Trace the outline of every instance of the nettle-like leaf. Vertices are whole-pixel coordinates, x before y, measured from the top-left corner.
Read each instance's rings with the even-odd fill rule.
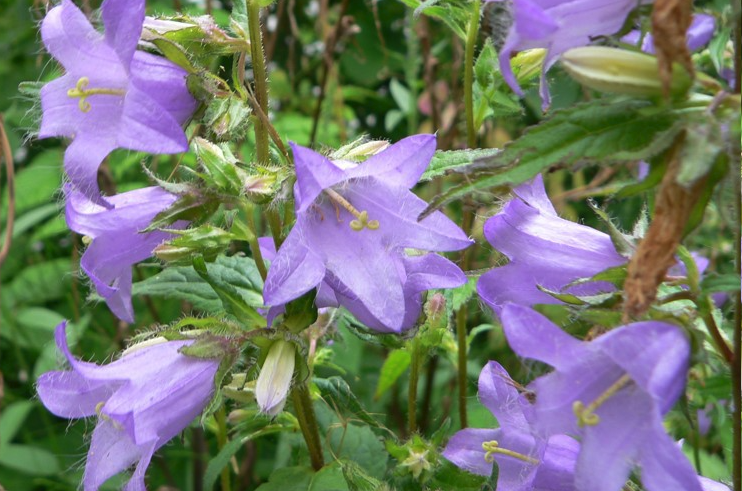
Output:
[[[465,149],[463,150],[441,151],[436,151],[427,169],[420,178],[421,182],[428,181],[444,175],[450,171],[454,171],[459,168],[473,164],[474,162],[484,158],[494,157],[500,153],[502,149]]]
[[[476,160],[471,166],[459,168],[459,172],[466,173],[462,182],[435,198],[421,216],[425,216],[446,203],[478,191],[515,186],[532,178],[543,170],[553,167],[569,167],[578,163],[601,162],[613,162],[646,159],[660,152],[670,144],[677,133],[684,127],[685,119],[682,114],[667,107],[657,107],[645,101],[619,99],[582,103],[567,109],[556,111],[550,118],[528,129],[521,137],[507,145],[501,152],[493,156]]]
[[[447,0],[400,0],[403,4],[415,9],[414,13],[416,17],[422,14],[438,19],[444,23],[458,36],[464,41],[466,38],[466,28],[470,15],[467,3],[463,1]]]

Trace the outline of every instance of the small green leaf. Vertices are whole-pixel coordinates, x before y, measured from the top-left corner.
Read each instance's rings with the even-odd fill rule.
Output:
[[[345,408],[351,412],[362,421],[373,427],[380,428],[386,428],[369,414],[362,406],[345,381],[339,377],[335,376],[327,379],[315,378],[313,381],[319,389],[322,396],[328,403],[332,407]]]
[[[219,297],[210,285],[201,279],[192,266],[168,267],[156,275],[134,284],[132,291],[133,296],[146,295],[157,297],[163,297],[182,300],[192,304],[194,308],[200,311],[214,314],[223,313],[224,311]]]
[[[173,42],[165,38],[158,38],[151,41],[168,59],[185,70],[189,73],[195,73],[198,71],[182,48]]]
[[[390,86],[390,91],[393,98],[402,112],[402,113],[407,114],[415,109],[411,94],[408,88],[403,85],[396,79],[391,79]]]
[[[395,350],[390,352],[381,368],[378,382],[374,397],[377,400],[392,387],[402,374],[404,374],[411,362],[411,356],[409,352],[405,350]]]
[[[9,405],[3,408],[2,414],[0,416],[0,447],[4,446],[11,441],[17,432],[22,426],[26,418],[35,405],[32,401],[22,400]]]
[[[464,150],[440,151],[436,151],[427,169],[420,179],[421,182],[430,180],[436,177],[444,175],[449,171],[469,165],[479,159],[493,157],[500,153],[502,149],[466,149]]]

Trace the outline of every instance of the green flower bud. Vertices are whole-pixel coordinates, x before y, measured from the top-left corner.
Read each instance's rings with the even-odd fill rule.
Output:
[[[283,410],[294,373],[296,348],[293,343],[282,340],[277,340],[271,345],[258,377],[255,390],[255,395],[260,411],[273,417],[277,415]]]
[[[648,54],[623,50],[614,48],[590,46],[576,48],[566,51],[561,57],[562,65],[573,78],[584,85],[598,91],[646,97],[658,97],[663,95],[662,85],[659,76],[657,58]],[[672,82],[670,92],[673,98],[683,97],[692,85],[692,78],[680,64],[674,64]]]

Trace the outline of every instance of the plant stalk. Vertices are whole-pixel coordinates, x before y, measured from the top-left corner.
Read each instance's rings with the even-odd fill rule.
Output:
[[[417,398],[419,375],[420,361],[420,348],[417,340],[413,340],[410,344],[411,352],[410,377],[408,391],[408,426],[409,434],[412,435],[417,431]]]
[[[218,446],[220,451],[227,443],[226,413],[223,404],[215,413],[215,418],[218,426],[217,439]],[[221,491],[231,491],[231,483],[229,465],[223,467],[220,477],[221,481]]]
[[[733,482],[735,491],[742,491],[742,292],[738,291],[737,293],[733,293],[735,301],[733,334],[734,360],[731,364],[733,403],[734,409],[732,417],[733,421]],[[739,146],[734,151],[736,163],[734,180],[735,184],[734,202],[736,219],[735,232],[735,269],[737,277],[742,276],[742,195],[740,179],[740,160]]]
[[[292,396],[294,406],[301,430],[308,448],[312,467],[316,471],[320,469],[324,466],[324,462],[318,426],[316,419],[310,394],[306,384],[300,384],[293,389]]]
[[[466,44],[465,48],[464,75],[465,109],[466,117],[467,139],[467,144],[469,148],[475,148],[477,130],[474,126],[473,92],[474,72],[474,52],[476,47],[479,30],[480,9],[481,5],[480,0],[475,0],[472,4],[472,10],[468,28]]]

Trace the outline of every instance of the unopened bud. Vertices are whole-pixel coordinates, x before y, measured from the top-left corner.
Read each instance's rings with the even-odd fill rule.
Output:
[[[376,154],[386,149],[389,145],[389,141],[379,140],[374,140],[362,144],[350,150],[345,156],[346,159],[351,160],[362,160],[368,157]]]
[[[278,340],[272,344],[262,367],[256,383],[255,395],[260,411],[273,417],[283,410],[290,387],[295,365],[295,347],[293,343],[282,340]]]
[[[574,48],[562,54],[561,59],[563,66],[572,77],[582,84],[592,89],[605,92],[648,97],[657,97],[663,94],[662,84],[659,75],[657,58],[648,54],[605,47],[590,46]],[[674,64],[672,82],[670,89],[671,95],[675,98],[684,96],[692,85],[692,79],[685,69],[679,64]]]

